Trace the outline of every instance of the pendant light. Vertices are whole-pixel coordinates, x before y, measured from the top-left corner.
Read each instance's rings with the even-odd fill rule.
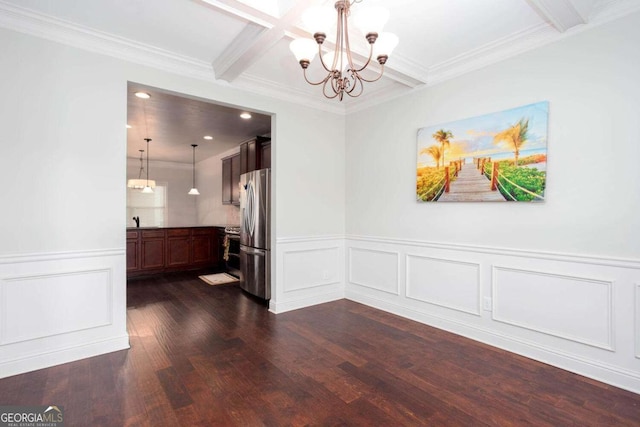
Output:
[[[189,192],[187,193],[190,195],[198,195],[200,194],[197,188],[196,189],[195,176],[195,149],[197,146],[197,144],[190,144],[193,148],[193,185]]]
[[[154,188],[155,186],[155,181],[151,180],[149,180],[149,142],[153,140],[149,138],[144,138],[147,144],[147,169],[146,173],[147,175],[146,184],[142,192],[147,194],[149,193],[153,193],[153,188],[149,185],[152,184]]]
[[[145,150],[139,150],[140,154],[140,166],[139,175],[137,179],[129,179],[127,182],[127,187],[130,188],[140,190],[144,189],[146,186],[148,181],[150,187],[155,189],[156,184],[154,180],[150,180],[143,178],[146,174],[143,164],[143,155]]]

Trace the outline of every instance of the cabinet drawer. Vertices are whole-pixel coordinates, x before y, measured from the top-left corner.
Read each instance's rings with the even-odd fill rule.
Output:
[[[126,238],[129,239],[137,239],[138,236],[138,232],[136,231],[127,231],[126,234]]]
[[[195,236],[211,235],[215,230],[214,228],[198,228],[196,229],[192,229],[192,234]]]
[[[164,230],[155,230],[151,231],[142,231],[142,237],[145,238],[164,238]]]
[[[167,237],[188,237],[190,234],[191,230],[189,229],[168,229],[167,232]]]

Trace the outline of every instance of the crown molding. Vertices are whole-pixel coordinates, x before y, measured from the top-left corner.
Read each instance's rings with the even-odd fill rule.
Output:
[[[210,64],[199,60],[145,44],[73,23],[0,1],[0,26],[15,31],[49,40],[81,49],[125,60],[165,71],[225,85],[216,81]]]
[[[338,102],[335,99],[331,100],[321,96],[321,92],[312,90],[319,88],[310,86],[308,90],[303,90],[271,81],[255,75],[245,73],[234,80],[233,86],[254,93],[289,102],[324,111],[337,114],[346,115],[346,110],[345,103]]]
[[[620,18],[640,10],[640,0],[603,0],[595,5],[589,17],[589,23],[575,26],[562,33],[545,23],[521,31],[425,69],[409,59],[394,56],[394,67],[399,73],[410,77],[409,88],[393,84],[372,94],[377,95],[355,99],[340,103],[320,97],[316,92],[297,89],[290,86],[269,81],[254,75],[242,74],[232,84],[216,78],[210,63],[73,23],[0,1],[0,27],[49,40],[92,52],[102,54],[149,67],[264,96],[337,114],[345,114],[363,110],[414,91],[426,88],[507,59],[536,48]]]

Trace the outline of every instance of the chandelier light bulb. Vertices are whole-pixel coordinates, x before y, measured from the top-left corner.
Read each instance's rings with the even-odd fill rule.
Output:
[[[399,42],[399,38],[395,34],[387,32],[381,32],[374,46],[374,58],[383,55],[390,56],[393,51]]]
[[[318,52],[318,48],[317,44],[314,40],[308,39],[295,39],[290,44],[290,50],[292,51],[298,62],[304,61],[311,62],[315,57]]]

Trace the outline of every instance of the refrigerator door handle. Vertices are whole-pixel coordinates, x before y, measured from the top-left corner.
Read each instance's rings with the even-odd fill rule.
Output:
[[[244,224],[246,224],[246,230],[249,235],[253,237],[255,228],[255,198],[254,190],[251,180],[246,186],[246,204],[245,208],[243,212],[244,218]]]
[[[266,255],[266,251],[262,249],[255,249],[250,247],[242,246],[241,249],[248,254],[259,256],[264,256]]]

